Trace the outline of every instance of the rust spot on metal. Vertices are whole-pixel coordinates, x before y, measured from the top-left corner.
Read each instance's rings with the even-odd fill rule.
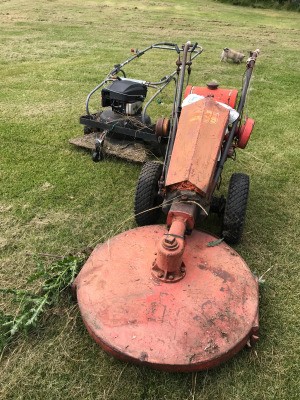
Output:
[[[183,181],[185,182],[182,182],[175,184],[169,186],[168,189],[170,192],[177,191],[192,191],[201,194],[203,192],[194,185],[187,181]]]
[[[202,270],[207,270],[211,272],[216,276],[222,279],[223,279],[223,283],[230,282],[234,282],[235,280],[234,276],[229,273],[221,268],[217,268],[213,267],[208,268],[206,264],[202,263],[201,263],[197,265],[198,268]],[[224,291],[224,289],[225,288],[221,287],[220,291]]]
[[[218,104],[212,98],[206,98],[183,107],[180,117],[174,145],[166,179],[166,186],[179,185],[180,190],[192,190],[202,194],[204,196],[209,196],[212,186],[215,169],[217,162],[229,115],[229,111]]]
[[[218,352],[219,346],[211,339],[208,343],[206,347],[205,346],[204,351],[211,354],[211,353],[215,353]]]
[[[148,354],[146,352],[142,352],[139,359],[143,362],[148,360]]]
[[[156,136],[161,137],[166,137],[169,135],[170,125],[170,120],[167,118],[161,118],[159,119],[158,119],[156,124],[155,131]]]
[[[227,281],[232,282],[236,281],[235,280],[235,278],[228,272],[220,268],[213,268],[212,271],[214,274],[222,279],[223,279],[223,283],[226,283]]]
[[[122,234],[97,249],[92,260],[86,263],[75,282],[79,306],[85,324],[94,340],[107,352],[125,361],[131,361],[170,371],[184,371],[188,372],[208,369],[230,358],[245,346],[247,341],[251,339],[255,341],[258,334],[258,285],[242,258],[232,256],[223,243],[211,250],[206,247],[207,242],[215,238],[205,233],[195,231],[187,238],[184,256],[184,261],[187,272],[185,278],[171,285],[151,277],[151,265],[160,239],[165,232],[165,227],[157,225],[137,228]],[[88,272],[99,265],[97,273],[89,275]],[[101,280],[107,281],[103,289],[98,288]],[[95,278],[85,285],[86,276]],[[118,256],[108,259],[108,251]],[[203,275],[203,279],[199,279],[199,274]]]

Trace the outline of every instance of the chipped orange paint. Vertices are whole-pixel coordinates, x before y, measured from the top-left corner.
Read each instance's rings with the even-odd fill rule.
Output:
[[[175,190],[182,191],[193,191],[198,193],[201,194],[200,190],[194,185],[189,182],[185,181],[186,182],[181,182],[170,186],[169,185],[168,190],[172,192],[173,191],[177,191]]]
[[[187,236],[183,260],[186,270],[184,278],[172,284],[163,282],[155,278],[151,273],[158,243],[166,232],[165,226],[153,225],[133,229],[122,233],[103,244],[97,246],[83,267],[75,281],[78,302],[84,323],[93,339],[108,353],[123,360],[171,371],[193,371],[204,370],[216,366],[230,358],[245,346],[247,342],[256,340],[258,333],[258,286],[257,281],[242,258],[231,248],[223,242],[213,247],[208,246],[211,241],[215,241],[215,237],[203,232],[194,231],[192,235]]]
[[[196,187],[198,192],[204,196],[209,198],[214,174],[228,122],[229,114],[229,110],[216,103],[213,99],[208,97],[186,106],[182,110],[180,117],[171,159],[166,179],[166,186],[177,185],[185,182]]]

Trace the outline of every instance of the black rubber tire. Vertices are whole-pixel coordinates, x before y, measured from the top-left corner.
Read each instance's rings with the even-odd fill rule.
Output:
[[[246,215],[247,204],[249,192],[250,180],[248,175],[241,173],[234,173],[231,177],[229,184],[228,193],[226,204],[224,212],[223,223],[223,230],[222,234],[225,241],[229,244],[238,244],[242,237],[243,231]]]
[[[101,150],[99,151],[93,151],[92,155],[92,159],[94,162],[98,162],[102,161],[104,157],[103,155],[103,151]]]
[[[84,135],[86,135],[92,133],[93,131],[91,127],[84,125],[83,130]]]
[[[161,209],[159,208],[153,210],[147,211],[152,208],[161,204],[163,199],[158,195],[159,186],[158,188],[158,182],[161,176],[162,172],[163,165],[159,163],[155,162],[146,162],[143,166],[139,176],[139,178],[136,189],[134,207],[135,219],[138,226],[150,225],[156,223],[159,217]]]

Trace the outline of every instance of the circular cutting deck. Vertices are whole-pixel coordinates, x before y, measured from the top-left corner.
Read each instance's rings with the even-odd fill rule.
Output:
[[[164,283],[157,280],[151,275],[151,269],[155,256],[158,242],[166,231],[164,226],[154,225],[134,229],[123,233],[96,247],[75,281],[78,301],[83,320],[89,332],[94,339],[105,351],[123,360],[141,363],[157,368],[173,371],[194,371],[210,368],[230,358],[246,344],[257,322],[258,302],[258,287],[257,282],[244,261],[234,250],[224,243],[212,247],[206,246],[216,238],[208,234],[196,231],[186,238],[186,246],[183,258],[187,270],[185,278],[175,283]]]

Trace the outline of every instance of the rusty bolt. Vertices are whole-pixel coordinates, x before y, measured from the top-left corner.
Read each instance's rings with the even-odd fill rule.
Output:
[[[172,245],[173,244],[174,244],[176,240],[174,237],[170,237],[168,235],[165,239],[165,242]]]
[[[162,244],[164,248],[171,251],[174,250],[176,250],[179,246],[178,242],[177,242],[176,238],[172,237],[169,237],[167,235]]]

